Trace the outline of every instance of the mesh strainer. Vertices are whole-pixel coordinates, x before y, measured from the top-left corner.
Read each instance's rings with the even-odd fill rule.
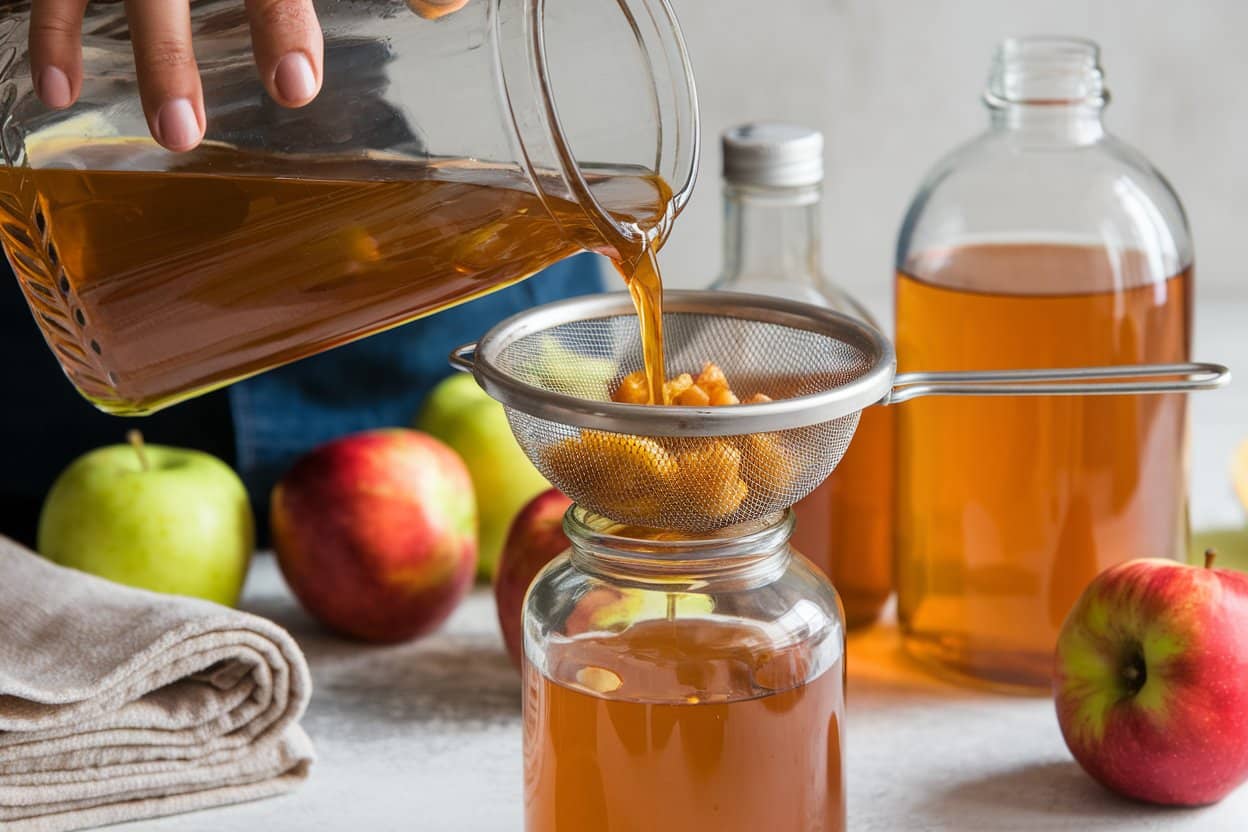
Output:
[[[623,377],[643,367],[637,318],[629,296],[622,293],[575,298],[527,310],[495,326],[478,343],[456,349],[451,364],[474,375],[481,387],[503,404],[516,439],[545,478],[583,507],[625,524],[700,532],[754,519],[791,506],[816,488],[842,460],[864,407],[931,395],[1059,395],[1164,392],[1214,388],[1230,380],[1225,367],[1209,364],[1149,365],[1080,369],[896,374],[893,345],[877,330],[849,316],[804,303],[732,292],[664,292],[664,329],[668,377],[686,371],[696,375],[709,360],[719,364],[737,395],[766,394],[772,402],[714,407],[657,406],[615,403],[610,397]]]

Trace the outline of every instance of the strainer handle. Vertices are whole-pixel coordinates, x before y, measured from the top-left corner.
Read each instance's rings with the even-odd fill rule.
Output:
[[[459,344],[459,346],[453,349],[447,358],[453,367],[463,373],[468,373],[472,372],[474,363],[477,363],[477,341],[469,344]]]
[[[884,403],[898,403],[925,396],[1105,395],[1161,393],[1214,389],[1230,383],[1230,372],[1227,367],[1209,362],[1076,368],[958,372],[921,372],[897,374],[892,390]]]
[[[455,370],[465,373],[472,373],[474,369],[475,359],[475,354],[477,347],[477,342],[472,342],[458,346],[452,350],[448,358],[450,364]]]

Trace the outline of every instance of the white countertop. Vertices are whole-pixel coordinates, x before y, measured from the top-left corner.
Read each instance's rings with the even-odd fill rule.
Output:
[[[261,556],[254,565],[243,606],[287,626],[303,646],[312,668],[316,690],[304,724],[320,755],[309,782],[293,795],[251,804],[115,827],[126,832],[181,832],[206,829],[275,832],[348,829],[447,832],[508,832],[521,830],[520,683],[502,649],[490,593],[478,589],[441,631],[413,644],[383,648],[362,647],[327,635],[299,609],[282,583],[271,557]],[[956,688],[922,673],[900,653],[894,628],[882,624],[850,637],[847,771],[850,827],[855,832],[946,830],[1000,832],[1007,830],[1248,830],[1248,786],[1211,808],[1191,811],[1159,809],[1123,801],[1104,791],[1083,774],[1064,747],[1049,699],[1001,697]],[[1248,432],[1248,301],[1201,304],[1195,356],[1241,368],[1241,382],[1224,392],[1200,394],[1193,399],[1193,520],[1197,528],[1241,524],[1244,519],[1228,483],[1229,452]]]

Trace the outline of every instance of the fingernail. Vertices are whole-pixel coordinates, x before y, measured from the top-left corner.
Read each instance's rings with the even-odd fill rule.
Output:
[[[316,94],[316,79],[310,62],[302,52],[295,51],[287,54],[279,61],[275,71],[274,84],[279,95],[285,102],[301,104],[311,99]]]
[[[38,90],[39,96],[47,106],[59,109],[67,107],[71,104],[71,91],[68,77],[62,70],[54,66],[47,66],[40,72],[38,80]]]
[[[183,97],[167,101],[159,110],[156,121],[158,141],[167,148],[174,150],[187,150],[197,145],[201,137],[201,131],[191,102]]]

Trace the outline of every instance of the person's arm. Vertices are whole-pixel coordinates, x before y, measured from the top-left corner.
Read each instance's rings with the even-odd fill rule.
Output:
[[[152,138],[171,151],[193,150],[204,137],[206,121],[201,84],[191,40],[190,10],[188,0],[126,0],[126,12],[129,23],[142,104]],[[301,107],[316,97],[322,81],[323,41],[312,0],[246,0],[255,59],[260,76],[272,99],[286,107]],[[83,76],[81,30],[87,0],[32,0],[29,53],[34,91],[47,106],[59,109],[71,106],[80,93]],[[436,18],[462,7],[469,0],[407,0],[410,7],[423,17]]]

